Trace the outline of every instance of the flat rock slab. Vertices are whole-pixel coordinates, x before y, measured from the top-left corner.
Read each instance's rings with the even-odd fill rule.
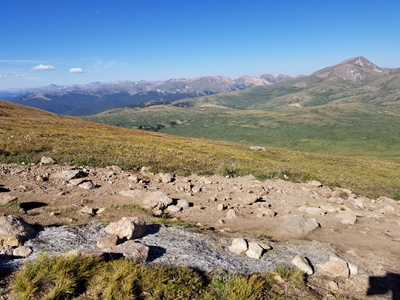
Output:
[[[286,231],[292,235],[297,236],[305,236],[314,230],[319,227],[319,225],[315,218],[308,218],[303,216],[293,215],[287,215],[282,217],[282,223],[281,228]]]

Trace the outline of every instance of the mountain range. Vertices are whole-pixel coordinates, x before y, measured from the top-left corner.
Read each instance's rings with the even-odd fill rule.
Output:
[[[93,82],[89,84],[66,86],[51,85],[40,88],[12,89],[13,90],[0,91],[0,98],[8,101],[33,107],[64,115],[78,116],[94,114],[104,110],[119,107],[138,104],[150,101],[171,101],[175,100],[229,92],[242,90],[257,85],[269,85],[290,78],[290,76],[280,74],[278,75],[265,74],[258,77],[244,76],[234,79],[224,76],[211,76],[188,79],[184,78],[176,78],[161,82],[152,82],[142,81],[138,82],[130,81],[122,81],[106,83]]]
[[[230,93],[209,95],[201,97],[162,102],[152,101],[140,106],[133,106],[105,111],[95,115],[82,117],[86,120],[130,128],[136,128],[183,136],[238,142],[269,147],[277,147],[310,152],[400,160],[400,83],[400,69],[381,68],[362,57],[357,57],[317,71],[307,76],[286,79],[269,85],[251,87],[247,89]]]

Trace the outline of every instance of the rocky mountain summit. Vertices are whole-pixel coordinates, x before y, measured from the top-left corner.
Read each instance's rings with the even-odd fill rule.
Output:
[[[153,174],[148,168],[142,168],[141,172],[124,171],[119,167],[96,168],[52,165],[52,159],[43,158],[40,165],[0,165],[0,217],[2,224],[34,224],[35,234],[25,225],[19,225],[20,232],[24,227],[29,234],[11,245],[11,233],[3,231],[7,226],[1,226],[0,235],[1,248],[0,255],[3,268],[16,267],[23,260],[17,249],[22,246],[34,252],[27,259],[35,258],[42,251],[65,253],[69,251],[85,251],[91,255],[102,252],[118,253],[133,258],[129,249],[140,247],[140,260],[152,264],[176,264],[210,272],[216,271],[222,268],[231,272],[248,274],[262,272],[284,265],[299,269],[308,274],[308,284],[329,299],[344,292],[362,300],[369,293],[380,299],[389,299],[387,295],[371,292],[371,277],[383,282],[398,271],[400,253],[399,248],[400,205],[398,201],[385,197],[371,199],[357,195],[346,189],[323,187],[319,182],[295,183],[284,180],[259,181],[252,176],[233,178],[217,176],[206,177],[194,175],[183,177],[168,173]],[[175,222],[185,228],[164,226]]]

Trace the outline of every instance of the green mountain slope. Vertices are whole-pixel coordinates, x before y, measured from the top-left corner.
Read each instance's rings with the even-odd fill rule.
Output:
[[[316,72],[309,76],[288,79],[269,86],[259,86],[236,92],[175,101],[163,104],[155,102],[150,103],[144,108],[123,108],[106,111],[96,115],[83,117],[87,120],[129,128],[136,128],[189,137],[197,137],[272,147],[280,147],[296,150],[319,153],[400,160],[400,80],[400,74],[398,69],[379,68],[364,58],[358,57]]]
[[[262,178],[267,178],[288,176],[292,180],[318,180],[326,185],[346,187],[363,194],[371,196],[385,195],[395,198],[400,198],[400,189],[398,184],[400,166],[397,162],[306,153],[275,148],[268,148],[264,151],[253,151],[246,145],[174,136],[151,132],[121,128],[65,117],[0,100],[0,163],[23,162],[27,163],[40,161],[41,156],[51,156],[59,164],[67,162],[73,164],[103,166],[117,164],[126,169],[137,170],[144,166],[149,166],[153,171],[168,172],[175,172],[182,175],[191,173],[204,174],[219,174],[232,176],[252,174]]]

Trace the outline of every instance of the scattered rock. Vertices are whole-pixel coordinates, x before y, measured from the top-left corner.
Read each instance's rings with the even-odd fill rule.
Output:
[[[277,214],[272,209],[260,207],[260,208],[257,209],[257,216],[260,217],[266,216],[269,217],[273,217]]]
[[[62,179],[68,181],[69,181],[74,178],[83,177],[87,174],[79,170],[66,170],[56,174],[52,175],[52,178],[58,179]]]
[[[150,208],[154,210],[163,210],[174,201],[164,192],[160,191],[150,192],[146,192],[139,190],[128,190],[126,191],[122,191],[119,193],[120,195],[133,198],[135,202],[136,202],[145,208]]]
[[[94,209],[87,206],[85,206],[79,211],[82,213],[93,216],[95,214]]]
[[[108,248],[113,247],[119,244],[119,239],[117,235],[109,235],[99,239],[97,242],[97,247],[100,249],[104,249]]]
[[[287,215],[282,217],[283,221],[282,225],[282,229],[292,234],[299,236],[305,236],[314,230],[319,227],[319,225],[315,218],[307,218],[303,216],[293,215]]]
[[[31,237],[36,233],[34,229],[20,217],[12,215],[8,215],[10,216],[0,217],[0,246],[6,246],[4,245],[15,246],[22,246],[23,242]]]
[[[81,189],[88,190],[93,189],[95,188],[95,184],[90,180],[89,180],[87,181],[86,181],[78,185],[78,187],[83,188]]]
[[[125,258],[131,261],[133,261],[137,263],[143,263],[147,260],[149,249],[149,247],[131,240],[130,240],[116,246],[104,249],[102,249],[103,252],[114,253],[122,253]]]
[[[308,183],[309,186],[316,187],[322,187],[322,184],[318,181],[312,181]]]
[[[253,193],[248,193],[248,195],[247,193],[243,199],[243,203],[249,205],[250,205],[256,202],[259,198],[259,196],[257,194]]]
[[[219,205],[218,203],[217,210],[219,211],[223,211],[226,207],[224,204],[220,203]]]
[[[75,186],[77,186],[83,182],[87,180],[84,178],[75,178],[77,179],[73,179],[69,180],[69,183]]]
[[[241,238],[237,238],[233,239],[231,246],[228,247],[229,251],[236,254],[240,254],[246,252],[248,249],[247,241],[245,239]]]
[[[138,176],[134,175],[132,175],[128,177],[128,180],[132,181],[133,183],[137,183],[139,180]]]
[[[260,259],[262,255],[264,249],[259,245],[257,243],[253,243],[251,241],[248,245],[248,250],[246,251],[246,255],[251,258],[258,259]]]
[[[181,211],[182,208],[175,205],[171,205],[167,207],[167,211],[171,213],[175,213]]]
[[[251,146],[250,149],[260,151],[265,151],[267,150],[263,147],[257,146]]]
[[[178,199],[176,206],[181,208],[184,209],[189,207],[189,203],[188,201],[184,199],[180,199],[179,201]]]
[[[159,175],[161,179],[162,183],[168,183],[172,182],[174,178],[174,174],[170,173],[160,173]]]
[[[357,219],[356,214],[352,211],[348,210],[346,211],[342,211],[338,212],[338,214],[334,217],[342,219],[341,222],[343,224],[345,224],[354,225]]]
[[[43,156],[41,159],[40,163],[43,164],[54,164],[55,162],[51,157],[47,157]]]
[[[116,165],[114,165],[109,168],[115,173],[120,173],[124,170],[122,168]]]
[[[311,275],[314,273],[312,268],[306,258],[299,255],[298,255],[293,258],[292,263],[302,271],[307,274],[310,275]]]
[[[334,277],[340,277],[349,278],[350,272],[347,262],[341,259],[332,256],[329,258],[329,262],[326,263],[319,266],[319,271],[326,275]]]
[[[227,218],[230,219],[236,218],[236,214],[234,209],[229,209],[227,212]]]
[[[26,246],[20,246],[22,247],[18,247],[13,250],[13,256],[17,258],[24,258],[29,257],[32,253],[33,252],[31,248]]]
[[[121,239],[127,238],[128,240],[142,237],[146,231],[146,223],[143,219],[136,217],[123,217],[120,221],[111,223],[105,228],[105,232],[108,234],[117,236]]]

